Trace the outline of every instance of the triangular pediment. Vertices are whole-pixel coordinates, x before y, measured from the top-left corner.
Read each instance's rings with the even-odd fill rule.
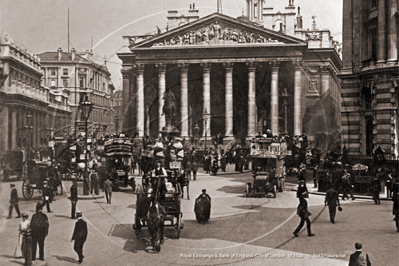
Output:
[[[133,50],[141,48],[184,46],[217,46],[235,44],[263,44],[307,44],[302,40],[282,33],[267,29],[251,22],[242,21],[219,13],[214,13],[192,22],[183,25],[145,40],[136,43],[135,40],[131,40],[131,44],[129,48]]]

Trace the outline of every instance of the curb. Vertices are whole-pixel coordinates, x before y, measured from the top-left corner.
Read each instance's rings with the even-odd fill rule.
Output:
[[[84,200],[97,199],[101,199],[105,197],[104,195],[78,195],[78,200]]]
[[[354,194],[355,200],[358,199],[366,199],[373,200],[373,198],[372,196],[358,195]],[[326,192],[309,191],[309,194],[324,196],[326,195]],[[381,201],[393,201],[391,200],[393,199],[384,197],[385,198],[380,198]],[[297,191],[297,188],[291,188],[292,191]],[[341,194],[340,194],[338,195],[343,195]],[[349,198],[348,200],[350,200]]]

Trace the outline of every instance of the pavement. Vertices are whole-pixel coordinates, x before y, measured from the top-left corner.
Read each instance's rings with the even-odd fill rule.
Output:
[[[317,234],[313,237],[306,237],[306,229],[301,230],[299,238],[291,235],[299,222],[296,212],[298,200],[293,189],[298,185],[287,183],[284,192],[278,193],[276,198],[268,197],[245,197],[245,183],[253,181],[250,172],[236,173],[229,167],[227,173],[219,172],[215,177],[199,171],[196,181],[190,181],[190,199],[188,200],[186,191],[181,203],[184,225],[178,239],[175,228],[165,226],[165,242],[159,253],[153,252],[149,240],[149,234],[147,228],[142,229],[142,239],[136,239],[133,228],[133,219],[135,212],[136,195],[128,188],[112,194],[112,205],[106,204],[105,198],[78,201],[78,209],[82,211],[88,224],[89,236],[84,248],[85,259],[82,265],[252,265],[277,265],[340,266],[348,265],[349,254],[354,252],[354,243],[358,241],[363,243],[363,251],[369,254],[373,265],[385,266],[398,265],[399,259],[397,252],[399,248],[398,234],[395,229],[392,213],[392,203],[383,200],[380,205],[375,205],[371,199],[360,199],[342,202],[344,211],[337,213],[336,224],[330,223],[323,195],[313,194],[308,199],[309,210],[312,214],[312,232]],[[65,194],[57,197],[51,205],[53,213],[47,213],[50,223],[50,231],[45,243],[45,261],[36,261],[34,265],[76,265],[77,257],[70,240],[76,220],[70,219],[70,203]],[[0,183],[0,237],[2,241],[0,248],[0,265],[23,265],[23,260],[14,258],[19,219],[6,220],[10,190],[8,183]],[[193,210],[195,199],[204,187],[212,198],[211,221],[207,225],[197,224]],[[20,200],[20,210],[33,214],[35,205],[41,196],[35,191],[32,201]],[[15,182],[21,198],[21,183]],[[67,181],[63,185],[69,190],[71,182]],[[140,179],[136,178],[136,184],[140,184]]]

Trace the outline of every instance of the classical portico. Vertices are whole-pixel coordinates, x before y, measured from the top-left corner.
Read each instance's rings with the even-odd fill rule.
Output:
[[[269,127],[276,136],[284,131],[282,118],[284,114],[282,92],[288,92],[289,110],[295,115],[288,115],[288,130],[291,135],[298,135],[302,133],[303,106],[301,106],[301,79],[302,73],[301,62],[308,45],[302,40],[217,13],[215,13],[166,32],[138,42],[136,38],[127,37],[130,41],[130,53],[118,53],[119,58],[123,61],[123,77],[124,95],[130,95],[130,99],[123,99],[131,104],[124,109],[128,109],[124,131],[132,129],[142,138],[145,133],[145,125],[149,125],[149,134],[156,137],[165,125],[165,117],[163,110],[165,90],[173,93],[175,110],[173,125],[180,131],[181,137],[186,139],[194,135],[193,129],[196,124],[200,127],[202,138],[214,136],[219,133],[228,142],[238,135],[252,137]]]

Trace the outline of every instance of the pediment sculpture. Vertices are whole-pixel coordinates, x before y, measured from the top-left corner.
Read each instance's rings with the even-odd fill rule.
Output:
[[[176,36],[166,36],[162,41],[154,43],[153,46],[163,46],[186,45],[198,45],[207,44],[214,40],[218,40],[226,42],[237,43],[277,43],[278,41],[266,36],[260,34],[239,29],[229,26],[220,25],[217,21],[206,26],[175,35]]]

